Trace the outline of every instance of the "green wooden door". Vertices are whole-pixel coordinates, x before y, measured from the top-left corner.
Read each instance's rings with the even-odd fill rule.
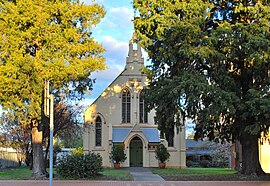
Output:
[[[133,167],[142,167],[143,165],[143,147],[142,142],[139,137],[134,137],[130,143],[130,166]]]

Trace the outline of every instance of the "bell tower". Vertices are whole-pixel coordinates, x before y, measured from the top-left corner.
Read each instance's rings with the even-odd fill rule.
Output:
[[[131,40],[129,42],[129,48],[128,55],[126,59],[126,64],[125,68],[129,74],[135,74],[140,73],[140,69],[144,67],[144,57],[143,59],[142,54],[141,47],[137,43],[137,39],[134,33],[133,36]]]

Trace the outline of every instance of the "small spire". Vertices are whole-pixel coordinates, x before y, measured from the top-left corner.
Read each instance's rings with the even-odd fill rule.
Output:
[[[129,41],[129,47],[128,56],[126,60],[127,65],[129,63],[136,63],[144,65],[142,64],[144,64],[144,60],[142,56],[142,52],[141,48],[138,43],[138,40],[135,33],[134,31],[132,38]]]
[[[137,40],[136,33],[134,32],[132,37],[130,41],[132,43],[137,43]]]
[[[136,35],[136,33],[134,32],[132,37],[129,42],[129,49],[128,56],[134,56],[134,54],[138,56],[138,57],[142,57],[141,47],[138,45],[138,41]],[[134,47],[134,43],[135,43],[137,47],[135,50]]]

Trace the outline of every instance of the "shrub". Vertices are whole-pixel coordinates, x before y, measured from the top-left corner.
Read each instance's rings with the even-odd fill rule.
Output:
[[[162,144],[160,144],[156,147],[158,148],[155,150],[156,155],[155,157],[162,163],[163,163],[168,160],[170,156],[169,152],[168,152],[166,147]]]
[[[85,155],[83,154],[77,154],[67,155],[60,160],[59,163],[56,168],[58,174],[65,178],[72,178],[76,179],[81,178],[89,178],[96,177],[102,170],[102,157],[98,154],[92,153],[90,153]]]
[[[213,156],[212,159],[212,166],[214,167],[225,168],[229,166],[230,147],[230,143],[225,143],[223,144],[219,144],[215,150],[214,151],[212,155]]]
[[[54,166],[57,162],[57,154],[61,152],[62,150],[60,146],[61,145],[55,145],[53,149],[53,164]],[[49,167],[49,159],[48,162],[48,166],[46,167]]]
[[[187,160],[186,162],[186,166],[189,167],[199,167],[199,163],[197,162],[195,162],[191,160]]]
[[[124,147],[120,145],[117,145],[113,146],[111,153],[110,158],[116,163],[124,162],[126,159],[127,158],[125,153],[124,152]]]
[[[211,163],[209,160],[202,160],[199,162],[201,167],[206,168],[210,167]]]
[[[83,147],[78,147],[77,149],[72,151],[72,153],[76,155],[83,154]]]

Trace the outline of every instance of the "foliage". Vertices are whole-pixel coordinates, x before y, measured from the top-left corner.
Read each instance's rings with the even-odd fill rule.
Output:
[[[210,167],[211,166],[211,162],[208,160],[204,160],[206,159],[202,160],[199,162],[199,163],[201,167],[206,168]],[[227,160],[227,162],[228,162],[228,161]]]
[[[74,148],[78,148],[83,146],[83,135],[80,136],[71,143],[70,144],[69,146],[68,144],[69,147]],[[64,145],[68,146],[66,144],[68,143],[64,143],[67,141],[64,141],[63,144]]]
[[[186,166],[189,167],[200,167],[200,163],[197,162],[192,160],[187,160],[186,162]]]
[[[170,157],[170,155],[167,149],[164,145],[160,143],[157,147],[157,149],[155,151],[156,155],[155,157],[162,163],[166,162]]]
[[[92,89],[93,81],[89,76],[95,71],[105,69],[104,59],[101,55],[104,51],[101,45],[95,41],[91,34],[92,27],[99,23],[101,18],[103,18],[105,13],[104,8],[95,3],[87,6],[77,0],[57,1],[16,0],[16,1],[4,0],[0,2],[0,50],[0,104],[6,112],[14,113],[21,125],[28,126],[32,129],[32,139],[34,158],[33,176],[45,176],[44,166],[42,164],[42,133],[41,129],[42,107],[42,96],[45,79],[52,81],[53,92],[56,96],[67,98],[82,98],[84,92]]]
[[[213,152],[212,157],[212,165],[213,167],[228,168],[229,164],[229,158],[231,155],[231,148],[230,150],[231,146],[230,143],[225,143],[223,144],[219,144],[215,149]]]
[[[72,151],[73,154],[76,155],[82,155],[83,153],[83,147],[78,147],[77,149]]]
[[[21,164],[21,162],[26,160],[26,154],[29,149],[28,148],[30,144],[31,140],[30,127],[21,125],[20,124],[16,116],[14,114],[16,113],[5,113],[5,112],[1,114],[0,119],[0,129],[2,134],[0,144],[4,147],[8,147],[16,149],[17,153],[17,157],[20,164]]]
[[[86,6],[76,1],[72,2],[68,1],[63,2],[59,1],[47,1],[39,2],[31,0],[25,1],[1,1],[1,25],[1,38],[0,42],[1,72],[1,104],[5,110],[9,109],[17,111],[19,119],[27,122],[23,116],[26,115],[40,119],[42,94],[44,83],[44,79],[49,79],[55,88],[64,93],[68,91],[81,94],[87,89],[91,90],[92,86],[92,81],[88,78],[92,71],[104,69],[104,60],[100,55],[104,50],[91,36],[91,26],[96,25],[104,15],[104,9],[95,3],[90,6]],[[75,88],[70,90],[71,86]]]
[[[82,112],[82,107],[80,106],[69,104],[62,101],[55,103],[54,110],[54,136],[56,136],[62,141],[60,142],[66,144],[63,146],[71,148],[71,144],[79,138],[80,137],[77,137],[82,135],[82,131],[81,122],[79,118],[79,117]],[[50,128],[49,130],[49,125],[44,125],[43,128],[44,138],[49,138]]]
[[[69,148],[76,148],[77,144],[77,147],[82,146],[82,134],[83,130],[82,127],[82,123],[80,119],[80,115],[82,112],[83,108],[80,106],[68,104],[63,102],[60,102],[56,104],[55,109],[55,117],[54,115],[55,121],[53,122],[57,123],[57,125],[54,130],[54,135],[56,135],[61,141],[61,143],[64,147]]]
[[[67,104],[62,101],[58,102],[54,105],[54,127],[53,136],[58,138],[61,142],[61,144],[68,145],[69,149],[71,144],[75,144],[78,140],[82,134],[81,122],[79,121],[78,117],[81,113],[82,108],[78,106],[74,106],[70,104]],[[47,159],[49,151],[50,144],[49,143],[50,135],[50,131],[49,124],[45,125],[43,125],[43,141],[47,141],[46,147],[45,158],[46,159]]]
[[[54,144],[53,152],[56,154],[62,152],[61,146],[57,144],[55,146]]]
[[[80,179],[96,177],[102,170],[102,157],[98,154],[92,153],[91,153],[84,155],[85,154],[80,154],[66,155],[63,159],[59,160],[59,164],[58,164],[56,169],[58,174],[63,177],[65,178],[69,178]]]
[[[125,153],[124,152],[124,147],[121,145],[117,145],[113,146],[110,156],[111,159],[116,163],[124,162],[126,159],[127,158]]]
[[[147,51],[152,62],[150,68],[153,71],[149,88],[145,92],[145,97],[150,109],[156,108],[156,116],[155,121],[162,133],[167,134],[166,139],[174,135],[170,130],[176,126],[180,130],[186,116],[190,117],[196,124],[195,139],[202,139],[207,136],[210,140],[221,141],[240,140],[243,147],[243,174],[262,174],[258,159],[258,138],[262,131],[268,130],[270,117],[269,113],[270,105],[269,92],[270,80],[269,76],[270,62],[269,56],[270,48],[269,16],[270,10],[269,1],[264,0],[260,1],[246,0],[241,1],[225,0],[215,0],[211,1],[199,0],[178,1],[168,0],[153,2],[149,0],[142,1],[134,0],[134,6],[137,16],[134,21],[136,34],[140,44]]]

